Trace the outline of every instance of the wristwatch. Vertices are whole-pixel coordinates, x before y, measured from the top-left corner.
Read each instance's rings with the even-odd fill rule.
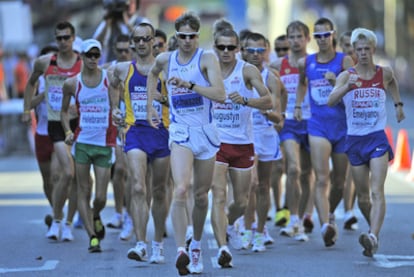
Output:
[[[195,85],[195,83],[190,81],[190,83],[189,81],[190,85],[189,90],[193,90],[193,89]]]

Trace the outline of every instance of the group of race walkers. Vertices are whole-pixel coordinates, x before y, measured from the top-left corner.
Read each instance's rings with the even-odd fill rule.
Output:
[[[263,252],[273,241],[266,226],[271,203],[271,187],[275,206],[275,224],[280,227],[279,233],[299,241],[308,241],[314,226],[312,212],[316,206],[323,244],[327,247],[333,246],[337,239],[338,231],[334,213],[343,198],[345,211],[344,229],[356,230],[357,217],[353,213],[355,199],[370,229],[358,236],[365,256],[372,257],[377,251],[380,231],[385,215],[384,185],[388,164],[393,154],[384,131],[386,123],[385,99],[388,92],[394,102],[398,122],[405,118],[396,78],[391,68],[377,65],[373,61],[377,39],[373,32],[362,27],[341,35],[339,43],[345,53],[336,51],[336,32],[331,20],[320,17],[314,24],[312,33],[302,21],[293,21],[286,27],[286,34],[275,40],[276,59],[269,62],[269,40],[260,33],[245,30],[238,35],[230,21],[221,18],[214,23],[212,50],[199,48],[200,20],[193,12],[185,12],[175,22],[175,33],[170,47],[165,34],[147,22],[136,24],[129,35],[119,35],[113,46],[118,59],[101,65],[102,45],[97,39],[86,39],[81,43],[79,52],[72,50],[76,31],[70,22],[59,22],[55,28],[56,48],[47,46],[36,60],[24,94],[23,122],[30,122],[33,107],[37,113],[36,154],[43,179],[44,191],[54,214],[44,219],[48,225],[47,239],[71,241],[76,210],[88,235],[90,252],[102,252],[100,242],[105,236],[105,225],[100,217],[107,200],[108,183],[112,180],[115,202],[115,215],[106,226],[121,229],[119,239],[128,240],[135,236],[137,245],[126,252],[128,259],[147,262],[147,227],[151,210],[154,226],[149,263],[165,263],[163,239],[166,234],[166,218],[171,216],[177,251],[175,265],[180,275],[203,272],[201,241],[209,205],[209,191],[212,195],[211,222],[218,246],[217,263],[222,267],[233,267],[231,250],[249,249],[253,252]],[[313,36],[319,49],[313,54],[308,54],[307,46]],[[285,174],[286,197],[282,199],[282,174]],[[63,211],[66,200],[70,203],[65,217]]]

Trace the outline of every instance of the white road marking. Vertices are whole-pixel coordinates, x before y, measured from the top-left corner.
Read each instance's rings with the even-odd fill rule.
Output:
[[[414,266],[414,256],[391,255],[389,255],[375,254],[374,257],[375,262],[374,263],[376,266],[384,268],[392,268],[404,266]]]
[[[54,270],[59,262],[60,261],[54,260],[49,260],[45,262],[43,266],[39,267],[30,267],[12,268],[0,268],[0,273],[19,272],[24,272],[43,271]]]

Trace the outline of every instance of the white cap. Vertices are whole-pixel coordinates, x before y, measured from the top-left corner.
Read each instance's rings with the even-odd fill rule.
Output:
[[[94,39],[87,39],[83,41],[81,45],[81,53],[85,53],[90,51],[93,48],[98,48],[101,52],[102,48],[101,43],[98,41]]]

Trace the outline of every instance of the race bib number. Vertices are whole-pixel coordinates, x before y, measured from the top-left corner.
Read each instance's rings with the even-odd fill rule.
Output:
[[[63,84],[66,79],[66,77],[64,76],[50,75],[48,77],[47,75],[48,91],[48,100],[50,108],[55,111],[59,111],[61,110],[62,100],[63,96],[62,89]]]
[[[328,98],[333,88],[331,84],[325,79],[320,79],[318,80],[312,80],[310,83],[310,90],[312,99],[315,101],[317,105],[326,105],[328,101]]]
[[[203,98],[200,94],[191,93],[191,94],[172,95],[172,104],[173,108],[177,111],[178,114],[187,114],[196,113],[202,111],[204,106],[203,105],[204,103]]]

